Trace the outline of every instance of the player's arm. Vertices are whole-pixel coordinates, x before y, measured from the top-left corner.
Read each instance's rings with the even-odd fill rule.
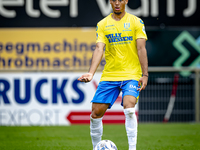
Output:
[[[79,81],[84,82],[90,82],[92,79],[100,63],[103,56],[104,49],[105,45],[104,43],[98,42],[96,45],[96,47],[93,53],[91,65],[88,73],[84,74],[80,77],[78,79]]]
[[[147,85],[148,79],[148,61],[147,57],[146,44],[146,39],[140,38],[136,40],[137,46],[138,55],[142,70],[143,75],[140,79],[138,85],[140,86],[142,82],[142,86],[138,89],[139,91],[144,90]]]

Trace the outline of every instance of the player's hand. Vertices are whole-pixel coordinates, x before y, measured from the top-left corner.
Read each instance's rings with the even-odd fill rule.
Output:
[[[139,88],[138,89],[140,92],[146,88],[148,80],[148,77],[146,76],[142,76],[144,77],[141,77],[138,83],[138,87],[141,87]]]
[[[84,74],[80,77],[78,79],[79,81],[84,82],[86,83],[91,81],[93,77],[93,74],[91,73],[87,73],[85,74]]]

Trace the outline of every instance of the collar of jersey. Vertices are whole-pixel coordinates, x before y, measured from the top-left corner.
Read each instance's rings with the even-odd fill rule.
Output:
[[[124,20],[125,16],[126,18],[127,12],[125,12],[125,15],[120,19],[122,20],[116,21],[116,20],[112,18],[112,14],[114,13],[110,13],[110,16],[112,20],[116,22],[120,22],[120,21]]]

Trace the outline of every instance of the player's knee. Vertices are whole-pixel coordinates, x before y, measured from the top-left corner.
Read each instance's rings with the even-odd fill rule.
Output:
[[[91,117],[94,119],[103,117],[103,112],[99,111],[97,111],[93,110],[91,114]]]
[[[132,118],[135,113],[135,108],[126,108],[128,109],[124,109],[124,113],[126,117],[128,117]]]
[[[133,108],[134,108],[136,103],[132,103],[132,104],[123,105],[124,109]]]

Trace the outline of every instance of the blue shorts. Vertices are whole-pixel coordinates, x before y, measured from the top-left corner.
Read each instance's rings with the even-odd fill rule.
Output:
[[[123,106],[123,97],[126,95],[130,95],[136,97],[138,100],[139,96],[138,85],[138,81],[134,80],[127,80],[125,81],[101,81],[98,86],[95,94],[92,101],[90,102],[97,103],[103,103],[110,104],[109,108],[111,108],[114,103],[119,95],[122,90],[122,101],[121,105]]]

